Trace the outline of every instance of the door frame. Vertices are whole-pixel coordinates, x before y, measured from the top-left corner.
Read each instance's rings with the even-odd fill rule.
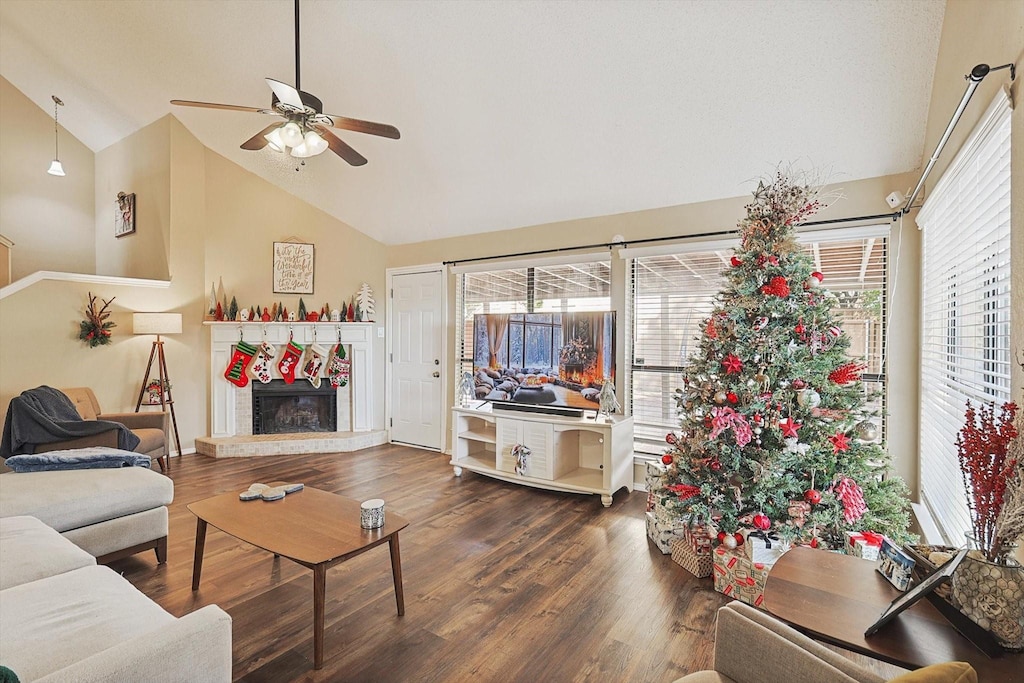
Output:
[[[387,316],[385,350],[386,355],[385,392],[385,417],[388,442],[391,443],[392,409],[393,345],[393,296],[394,276],[427,273],[439,273],[441,278],[441,347],[439,371],[441,375],[441,400],[439,404],[439,447],[436,452],[446,453],[448,417],[451,409],[448,405],[449,366],[448,329],[448,290],[449,270],[443,263],[431,263],[422,265],[390,268],[386,269],[387,307]],[[433,451],[434,449],[402,442],[401,445]]]

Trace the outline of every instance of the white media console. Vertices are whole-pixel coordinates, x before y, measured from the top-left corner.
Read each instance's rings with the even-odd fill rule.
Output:
[[[599,494],[605,508],[611,505],[614,493],[623,488],[633,491],[633,417],[612,416],[605,421],[591,416],[573,417],[496,409],[490,403],[474,401],[469,407],[453,408],[452,466],[457,477],[466,470],[523,485],[565,492]],[[516,445],[526,446],[530,453],[519,463],[522,474],[517,473],[517,460],[513,451]]]

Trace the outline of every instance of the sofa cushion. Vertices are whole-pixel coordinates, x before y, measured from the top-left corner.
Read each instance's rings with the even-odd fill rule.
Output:
[[[97,412],[90,395],[85,391],[80,389],[74,390],[62,389],[61,391],[69,398],[83,420],[97,420]]]
[[[953,661],[927,666],[891,679],[888,683],[978,683],[978,675],[971,665],[965,662]]]
[[[165,436],[163,430],[152,428],[133,429],[134,434],[139,437],[140,441],[139,445],[135,447],[135,452],[150,455],[158,452],[161,457],[164,453],[165,443]]]
[[[129,582],[107,567],[90,566],[0,591],[0,659],[26,681],[35,679],[79,661],[121,642],[150,632],[174,621],[174,617],[133,587]]]
[[[125,468],[0,474],[0,517],[30,515],[61,532],[169,504],[173,498],[173,481],[158,472],[139,467]]]
[[[96,564],[94,557],[34,517],[20,516],[0,519],[0,590]]]

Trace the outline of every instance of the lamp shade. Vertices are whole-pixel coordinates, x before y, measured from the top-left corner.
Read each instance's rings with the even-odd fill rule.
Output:
[[[133,333],[137,335],[144,334],[153,334],[157,335],[170,334],[180,334],[182,330],[182,314],[172,312],[161,313],[147,312],[138,312],[133,314]]]

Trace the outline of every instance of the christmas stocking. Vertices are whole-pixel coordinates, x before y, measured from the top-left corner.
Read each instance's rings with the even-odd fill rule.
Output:
[[[323,348],[314,343],[306,349],[306,353],[302,371],[305,376],[313,387],[319,388],[321,382],[320,371],[323,366],[326,353]]]
[[[295,373],[304,349],[302,345],[296,343],[290,340],[278,365],[278,369],[284,380],[287,384],[292,384],[295,380]]]
[[[251,376],[264,384],[271,383],[271,363],[276,356],[276,348],[268,342],[264,341],[260,346],[258,350],[258,354],[249,371]]]
[[[347,358],[343,344],[338,344],[333,348],[327,373],[333,389],[346,386],[350,375],[350,369],[351,363]]]
[[[230,382],[239,387],[245,387],[248,383],[248,377],[245,370],[258,349],[253,346],[240,340],[236,345],[232,358],[223,376]]]

